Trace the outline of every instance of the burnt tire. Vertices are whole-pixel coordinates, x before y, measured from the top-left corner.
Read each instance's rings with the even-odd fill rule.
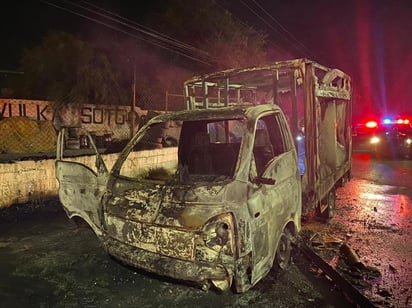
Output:
[[[343,187],[349,182],[350,178],[350,173],[349,171],[343,175],[339,180],[337,183],[337,187]]]
[[[290,267],[291,263],[292,246],[291,235],[290,231],[288,229],[284,229],[280,238],[276,251],[274,263],[274,267],[276,271],[281,271],[285,270]]]
[[[335,214],[336,206],[336,193],[335,188],[332,188],[327,194],[325,198],[321,201],[322,205],[326,205],[326,208],[320,215],[323,220],[328,220],[332,218]]]
[[[82,218],[78,216],[73,216],[70,220],[73,225],[75,225],[75,227],[79,229],[82,228],[91,228],[87,222]]]

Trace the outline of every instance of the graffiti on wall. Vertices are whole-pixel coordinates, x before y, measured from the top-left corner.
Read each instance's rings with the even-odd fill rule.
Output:
[[[80,109],[80,115],[81,123],[88,124],[106,124],[109,126],[113,124],[122,125],[127,123],[128,119],[130,119],[130,107],[129,110],[122,108],[99,107],[93,106],[87,106]]]
[[[0,113],[2,117],[12,117],[16,116],[23,117],[27,117],[41,121],[53,120],[50,116],[51,111],[49,107],[47,102],[43,101],[35,101],[13,100],[9,100],[1,99],[0,104],[1,111]]]
[[[147,111],[142,111],[137,107],[132,115],[131,106],[116,106],[84,104],[80,107],[70,107],[60,112],[60,117],[64,124],[69,125],[81,124],[85,128],[98,134],[112,133],[113,138],[121,139],[125,139],[129,138],[131,128],[130,125],[130,119],[134,118],[134,131],[137,128],[141,118],[147,115]],[[32,100],[0,99],[0,118],[11,117],[26,117],[40,121],[55,121],[55,111],[50,106],[48,101]]]

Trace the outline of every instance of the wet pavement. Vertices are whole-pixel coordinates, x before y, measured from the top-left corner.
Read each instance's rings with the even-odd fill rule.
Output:
[[[290,269],[279,277],[271,273],[252,289],[243,294],[210,292],[205,292],[194,286],[157,276],[151,275],[123,265],[108,256],[100,246],[95,235],[88,226],[68,220],[58,202],[53,201],[46,204],[34,204],[24,207],[18,206],[0,212],[0,307],[211,307],[350,307],[351,304],[334,284],[306,258],[297,251],[294,252],[294,261]],[[353,180],[337,192],[337,214],[327,225],[312,219],[305,223],[302,234],[310,236],[316,251],[379,307],[412,307],[412,161],[374,161],[367,155],[355,155],[353,163]],[[358,257],[361,264],[349,266],[340,250],[344,242]]]
[[[378,307],[412,307],[412,161],[395,161],[371,160],[369,155],[365,154],[354,155],[353,168],[353,180],[337,192],[337,209],[335,217],[327,224],[319,224],[313,221],[305,225],[305,229],[311,231],[316,250]],[[353,265],[343,264],[345,260],[340,247],[344,242],[356,256],[361,264]]]

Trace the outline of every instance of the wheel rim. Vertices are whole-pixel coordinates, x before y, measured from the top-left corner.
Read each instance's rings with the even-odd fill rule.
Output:
[[[322,219],[327,220],[333,217],[335,213],[335,206],[336,206],[335,202],[336,202],[335,190],[333,187],[319,204],[319,215]]]
[[[329,218],[333,217],[333,216],[335,212],[335,192],[333,189],[329,192],[328,197],[328,204]]]
[[[283,233],[280,239],[277,250],[276,255],[276,261],[279,268],[283,270],[284,269],[288,268],[290,264],[291,250],[291,242],[289,237],[287,234]]]

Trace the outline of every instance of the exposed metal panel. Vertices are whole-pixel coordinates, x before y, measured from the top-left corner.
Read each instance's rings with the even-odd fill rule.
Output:
[[[195,239],[194,233],[175,229],[167,228],[155,225],[133,221],[109,215],[105,218],[108,230],[108,234],[119,241],[141,249],[162,255],[183,260],[194,261],[195,251],[194,239]]]

